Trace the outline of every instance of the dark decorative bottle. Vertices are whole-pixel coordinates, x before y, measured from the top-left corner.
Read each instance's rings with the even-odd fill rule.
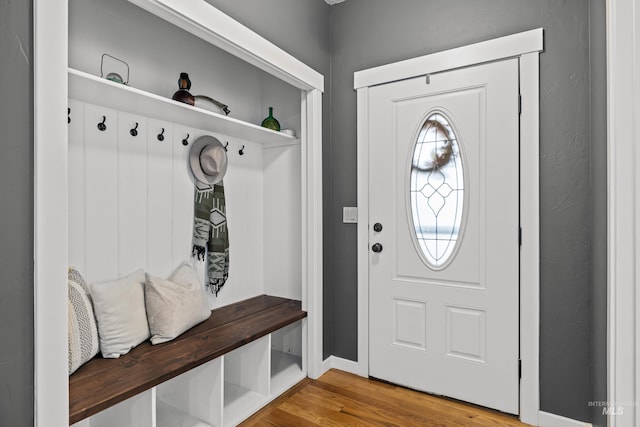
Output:
[[[280,131],[280,125],[278,121],[273,117],[273,107],[269,107],[269,116],[262,121],[261,126],[267,128],[277,131]]]
[[[189,78],[188,73],[182,72],[178,81],[179,90],[173,94],[172,99],[181,102],[191,105],[195,105],[195,99],[193,95],[189,91],[191,86],[191,82]]]

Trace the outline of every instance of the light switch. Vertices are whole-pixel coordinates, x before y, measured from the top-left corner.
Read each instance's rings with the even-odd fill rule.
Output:
[[[343,207],[343,223],[357,223],[358,221],[358,208],[356,207]]]

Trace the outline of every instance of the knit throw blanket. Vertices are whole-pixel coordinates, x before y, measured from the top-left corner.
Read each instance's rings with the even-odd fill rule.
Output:
[[[212,186],[196,182],[195,189],[195,213],[192,255],[203,262],[206,257],[207,288],[217,296],[227,279],[229,270],[229,247],[228,230],[226,216],[226,208],[223,183],[216,184]]]

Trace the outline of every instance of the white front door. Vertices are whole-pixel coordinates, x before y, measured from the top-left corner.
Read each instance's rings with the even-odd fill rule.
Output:
[[[518,61],[513,59],[371,87],[369,93],[369,342],[369,372],[371,376],[409,387],[455,398],[511,413],[518,413],[519,393],[519,102]]]

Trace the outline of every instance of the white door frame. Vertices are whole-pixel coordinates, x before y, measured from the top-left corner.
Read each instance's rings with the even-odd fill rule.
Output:
[[[367,377],[369,372],[369,262],[368,245],[369,203],[368,106],[368,93],[369,87],[394,81],[515,57],[519,58],[522,103],[520,153],[521,178],[520,183],[522,240],[520,270],[521,283],[520,296],[520,352],[522,363],[522,375],[520,387],[520,419],[527,424],[538,425],[539,402],[539,54],[543,49],[543,31],[541,28],[475,44],[356,72],[354,76],[354,87],[357,91],[358,121],[357,125],[358,173],[357,195],[358,209],[358,351],[357,374]]]
[[[607,40],[608,152],[608,359],[608,408],[611,412],[608,418],[609,427],[630,427],[639,425],[640,421],[640,371],[639,357],[640,353],[640,292],[637,287],[640,281],[640,175],[637,168],[640,163],[640,151],[637,147],[640,140],[640,10],[636,0],[607,0]]]
[[[34,423],[36,427],[68,426],[67,303],[66,283],[68,262],[67,108],[68,98],[68,0],[34,0],[34,237]],[[303,308],[308,311],[306,339],[307,347],[307,374],[314,379],[322,373],[322,279],[322,93],[324,89],[324,77],[286,52],[202,0],[186,2],[175,0],[130,0],[138,5],[271,74],[301,90],[302,189],[302,236]]]

